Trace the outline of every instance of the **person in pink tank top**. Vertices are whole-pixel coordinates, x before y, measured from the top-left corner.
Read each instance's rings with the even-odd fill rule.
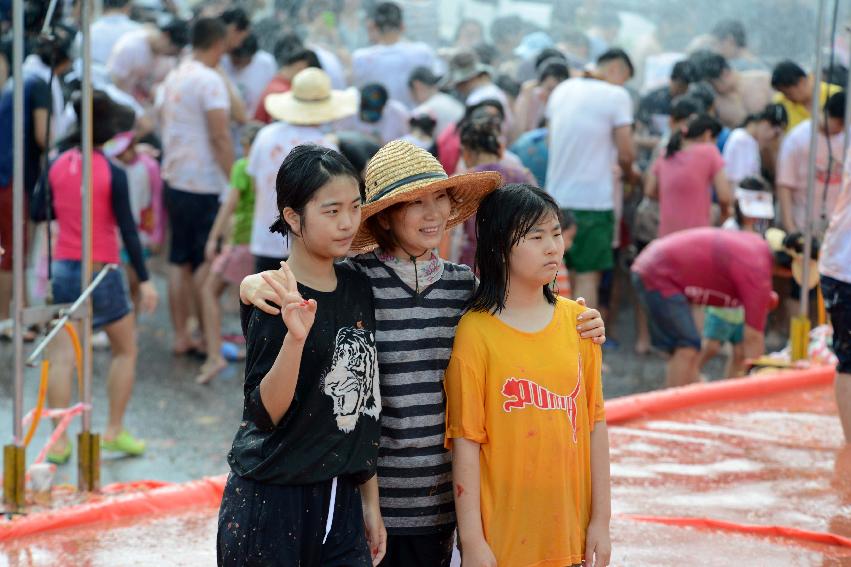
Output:
[[[107,159],[100,148],[116,133],[113,122],[116,106],[104,92],[96,91],[93,98],[95,150],[92,155],[92,251],[94,266],[93,278],[106,265],[120,263],[119,232],[139,282],[141,312],[151,312],[155,309],[158,297],[146,269],[136,224],[132,215],[126,173]],[[137,354],[135,318],[121,271],[115,270],[109,272],[92,294],[93,327],[104,329],[109,339],[112,355],[107,380],[109,395],[109,416],[102,443],[104,450],[140,456],[145,450],[145,442],[135,438],[123,428],[123,417],[132,392]],[[54,302],[71,304],[81,293],[81,259],[82,253],[81,198],[82,159],[79,128],[66,139],[68,149],[59,155],[49,169],[48,180],[58,232],[53,260],[51,283]],[[74,350],[67,336],[61,333],[50,347],[51,364],[47,403],[54,408],[68,407],[71,402],[71,371],[73,367]],[[71,456],[71,445],[64,435],[48,455],[48,460],[57,464],[65,464]],[[75,104],[77,116],[81,115],[79,99]]]

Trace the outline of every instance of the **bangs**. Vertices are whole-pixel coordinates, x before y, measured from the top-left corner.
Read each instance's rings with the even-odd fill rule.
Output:
[[[553,215],[556,222],[561,222],[561,213],[557,206],[542,199],[530,198],[523,208],[516,214],[511,216],[511,225],[507,227],[506,234],[510,234],[509,249],[515,246],[524,238],[528,235],[532,228],[544,221],[547,216]]]

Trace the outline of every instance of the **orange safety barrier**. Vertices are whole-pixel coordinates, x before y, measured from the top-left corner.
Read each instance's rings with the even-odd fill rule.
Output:
[[[813,368],[731,379],[708,383],[701,383],[682,387],[656,391],[613,399],[606,402],[605,410],[608,424],[615,424],[687,408],[721,402],[728,402],[754,398],[797,389],[829,385],[835,378],[835,368],[828,366],[818,366]]]
[[[46,512],[17,517],[5,523],[0,523],[0,541],[28,536],[48,531],[81,526],[98,522],[119,520],[161,513],[175,512],[187,509],[206,506],[217,507],[220,503],[227,476],[223,475],[179,484],[173,484],[107,499]],[[122,482],[105,489],[105,492],[115,492],[123,487]],[[126,483],[132,487],[139,483]]]
[[[851,548],[851,538],[844,537],[839,535],[827,532],[819,532],[786,526],[745,524],[709,518],[650,516],[625,514],[618,517],[636,521],[676,526],[728,531],[769,537],[773,536],[818,543],[848,547]]]

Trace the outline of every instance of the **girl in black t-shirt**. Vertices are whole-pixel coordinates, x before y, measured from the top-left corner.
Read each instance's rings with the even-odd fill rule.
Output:
[[[357,171],[338,152],[316,146],[297,146],[287,157],[279,170],[276,183],[279,220],[269,229],[291,236],[291,253],[282,268],[288,275],[286,287],[271,278],[266,280],[285,301],[280,317],[243,304],[240,311],[247,345],[243,419],[228,457],[231,470],[220,507],[217,541],[218,564],[232,566],[260,565],[363,566],[377,564],[384,555],[386,535],[379,508],[376,463],[378,453],[380,400],[376,354],[373,296],[368,278],[333,261],[347,253],[360,224],[362,195]]]

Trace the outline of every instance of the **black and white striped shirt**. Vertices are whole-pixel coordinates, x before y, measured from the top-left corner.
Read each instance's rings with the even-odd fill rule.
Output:
[[[432,533],[452,526],[455,522],[450,453],[443,447],[445,430],[445,398],[443,378],[451,353],[456,327],[476,284],[472,271],[465,266],[444,262],[442,277],[418,295],[372,252],[349,260],[370,279],[374,294],[380,387],[382,400],[381,433],[378,467],[381,510],[388,534],[399,535]]]

